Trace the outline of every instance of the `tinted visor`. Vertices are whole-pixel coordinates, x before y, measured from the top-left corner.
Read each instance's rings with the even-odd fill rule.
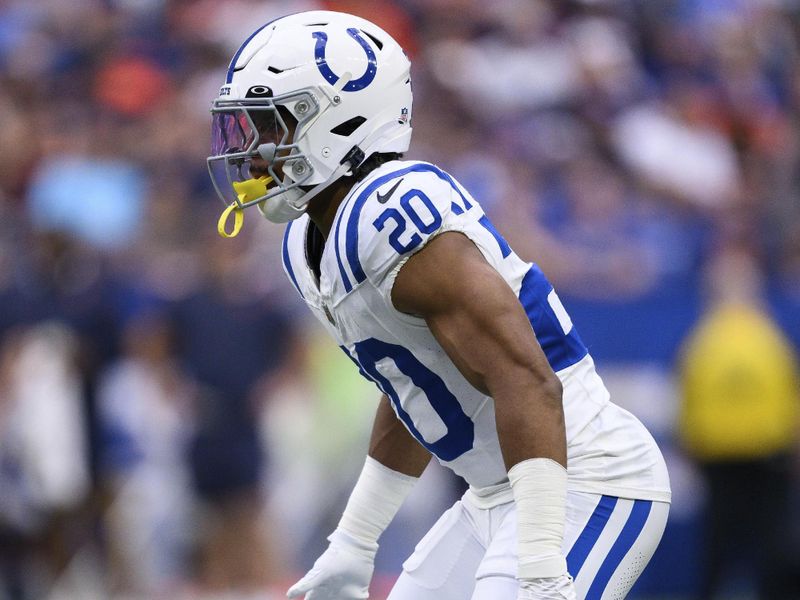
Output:
[[[272,107],[250,107],[248,108],[234,108],[223,111],[215,111],[212,116],[211,147],[212,155],[216,156],[241,152],[253,152],[258,145],[265,143],[272,143],[279,144],[284,138],[285,129],[277,116],[277,110]]]
[[[269,143],[278,145],[288,137],[288,132],[274,105],[247,106],[243,105],[230,105],[212,109],[211,149],[212,155],[208,160],[210,176],[218,194],[227,205],[238,200],[233,186],[234,182],[243,182],[263,174],[264,169],[269,166],[260,156],[257,150],[259,146]],[[260,162],[259,168],[255,173],[251,173],[251,163],[254,159]]]

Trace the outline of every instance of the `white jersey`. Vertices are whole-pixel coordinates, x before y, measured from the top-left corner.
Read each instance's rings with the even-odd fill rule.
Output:
[[[393,283],[404,262],[436,235],[449,231],[459,231],[471,239],[519,298],[551,366],[562,381],[568,452],[569,488],[629,498],[670,501],[669,482],[661,454],[648,432],[633,416],[612,403],[588,353],[551,285],[538,267],[519,258],[492,225],[477,202],[450,175],[430,163],[395,161],[380,166],[354,187],[340,205],[322,253],[319,281],[308,263],[308,251],[322,241],[307,214],[287,225],[283,247],[283,265],[294,286],[319,320],[359,367],[389,398],[397,415],[413,436],[441,462],[467,481],[478,500],[492,504],[511,497],[496,429],[494,401],[470,385],[443,350],[422,319],[397,311],[390,300]]]

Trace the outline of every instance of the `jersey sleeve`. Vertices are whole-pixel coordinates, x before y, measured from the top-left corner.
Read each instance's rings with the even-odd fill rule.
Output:
[[[423,248],[435,236],[447,231],[459,231],[474,242],[489,263],[500,272],[505,272],[511,263],[525,266],[493,226],[481,207],[458,182],[433,164],[420,163],[402,163],[395,169],[382,172],[356,190],[337,217],[334,228],[336,258],[344,294],[349,293],[364,282],[370,282],[391,305],[391,289],[397,274],[408,258]]]
[[[388,299],[397,273],[408,258],[421,249],[435,236],[443,231],[462,228],[461,219],[474,202],[465,197],[450,176],[433,165],[416,163],[398,170],[380,175],[364,187],[352,200],[341,225],[337,234],[337,247],[343,279],[348,278],[353,287],[367,280]]]

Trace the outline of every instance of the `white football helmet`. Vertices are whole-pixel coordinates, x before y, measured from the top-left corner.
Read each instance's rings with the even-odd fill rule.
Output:
[[[279,18],[259,28],[243,43],[230,62],[225,83],[212,106],[212,155],[206,160],[215,189],[226,205],[235,204],[239,209],[256,204],[272,222],[286,222],[302,215],[312,197],[354,169],[373,153],[403,153],[410,144],[412,99],[410,63],[402,49],[388,33],[366,20],[352,15],[328,11],[310,11]]]

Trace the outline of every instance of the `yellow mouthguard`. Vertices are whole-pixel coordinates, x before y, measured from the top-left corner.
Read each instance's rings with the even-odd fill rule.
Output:
[[[264,176],[257,178],[253,178],[240,182],[232,182],[234,189],[237,194],[238,202],[231,203],[223,212],[220,217],[218,223],[218,232],[221,237],[226,238],[232,238],[238,235],[243,225],[244,216],[241,204],[254,200],[267,194],[267,187],[274,179],[269,176]],[[234,216],[233,229],[227,233],[225,226],[232,212]]]
[[[253,178],[240,182],[233,182],[233,187],[237,194],[238,199],[240,203],[245,203],[254,200],[267,194],[267,186],[273,181],[272,177],[264,175],[258,178]]]

